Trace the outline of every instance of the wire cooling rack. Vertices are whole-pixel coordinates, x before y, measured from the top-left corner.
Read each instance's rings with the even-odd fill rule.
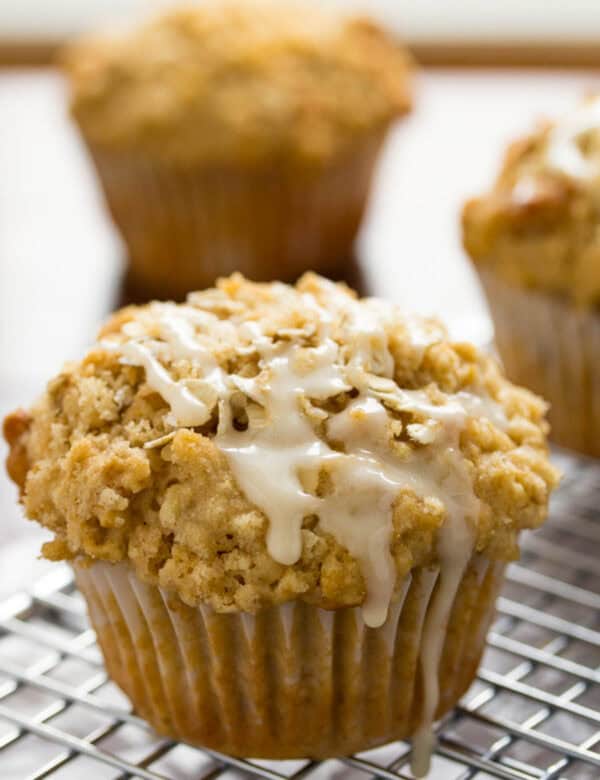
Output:
[[[600,465],[559,454],[555,455],[565,477],[554,499],[550,520],[542,530],[524,537],[522,560],[509,568],[506,585],[498,603],[498,617],[488,637],[488,646],[477,679],[461,703],[440,725],[430,778],[434,780],[506,779],[589,780],[600,778]],[[157,737],[131,710],[127,700],[107,678],[92,630],[88,627],[83,601],[75,589],[69,569],[58,565],[51,574],[0,604],[0,780],[30,780],[49,777],[55,780],[109,780],[131,778],[182,780],[252,778],[329,780],[335,778],[409,778],[410,745],[401,742],[351,757],[323,762],[275,762],[238,760]]]

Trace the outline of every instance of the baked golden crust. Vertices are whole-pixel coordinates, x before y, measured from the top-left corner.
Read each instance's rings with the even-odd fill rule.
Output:
[[[508,149],[498,177],[490,191],[465,203],[462,216],[464,246],[475,264],[496,273],[508,283],[523,288],[533,288],[562,296],[582,307],[598,307],[600,303],[600,234],[598,230],[600,219],[600,124],[579,134],[573,130],[573,138],[565,139],[557,136],[570,132],[569,123],[578,115],[573,111],[573,116],[554,123],[544,123],[531,135],[515,142]],[[573,148],[590,170],[589,175],[577,176],[566,167],[558,166],[550,149],[558,143],[573,143]],[[584,103],[579,110],[585,110],[589,103]]]
[[[129,150],[178,164],[255,164],[265,160],[322,164],[349,151],[368,134],[382,131],[392,119],[410,108],[409,77],[412,62],[406,51],[377,25],[361,17],[344,20],[316,8],[310,10],[281,3],[232,1],[177,8],[127,35],[86,39],[66,50],[64,58],[72,89],[72,111],[88,140],[100,147]]]
[[[11,449],[11,476],[19,483],[26,514],[54,532],[56,538],[43,549],[46,557],[129,560],[141,579],[173,589],[190,605],[207,602],[220,611],[255,611],[263,605],[298,598],[328,608],[363,604],[365,581],[357,562],[332,534],[324,532],[316,515],[306,516],[302,529],[302,552],[295,564],[279,564],[266,549],[267,518],[243,493],[216,438],[221,408],[199,378],[198,365],[180,357],[165,358],[171,376],[185,383],[207,406],[205,423],[186,427],[174,424],[167,402],[149,386],[144,369],[131,365],[118,349],[136,333],[153,335],[162,303],[120,310],[103,328],[100,341],[81,362],[66,366],[30,413],[16,412],[4,423]],[[497,560],[516,558],[518,531],[539,525],[545,518],[549,493],[558,477],[547,458],[543,401],[506,381],[493,361],[470,345],[450,342],[439,324],[411,320],[389,307],[385,326],[393,365],[393,380],[400,389],[419,390],[434,405],[465,390],[487,397],[501,411],[505,426],[485,416],[469,416],[460,433],[460,451],[481,508],[474,527],[476,549]],[[300,338],[314,349],[320,310],[334,312],[331,337],[342,350],[346,348],[344,331],[335,319],[338,303],[353,300],[350,292],[309,273],[294,288],[279,284],[251,284],[238,275],[220,281],[216,289],[190,295],[186,309],[197,316],[213,318],[199,337],[222,370],[243,380],[257,375],[259,356],[242,332],[254,323],[277,341]],[[391,551],[399,583],[412,568],[437,562],[436,540],[448,509],[439,498],[402,488],[393,503]],[[382,393],[388,453],[402,462],[424,447],[420,431],[433,421],[426,412],[399,410]],[[320,400],[303,395],[298,405],[321,441],[328,440],[327,421],[351,403],[353,388]],[[234,426],[262,413],[255,403],[241,392],[230,399]],[[320,473],[315,495],[328,490],[326,475]],[[374,368],[369,380],[375,385],[383,380]]]

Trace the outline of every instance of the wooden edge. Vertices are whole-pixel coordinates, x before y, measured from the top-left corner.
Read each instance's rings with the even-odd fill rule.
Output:
[[[484,43],[462,42],[444,43],[437,41],[420,41],[408,45],[419,63],[428,66],[486,67],[600,67],[600,44],[586,43],[581,44],[547,43]],[[0,39],[0,66],[28,66],[53,64],[64,41],[52,40],[43,41],[11,40],[4,40]]]
[[[600,67],[600,44],[530,43],[475,43],[469,42],[443,43],[436,42],[418,42],[409,46],[417,61],[424,65],[433,66],[486,67],[560,67],[565,68]]]
[[[42,66],[51,65],[56,63],[57,54],[62,44],[57,41],[4,41],[0,39],[0,66],[4,67],[19,66]]]

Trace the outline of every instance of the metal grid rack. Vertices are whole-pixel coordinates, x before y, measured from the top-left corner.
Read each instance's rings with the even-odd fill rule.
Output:
[[[551,518],[542,530],[524,537],[522,560],[509,568],[506,585],[498,604],[498,617],[488,637],[488,647],[476,680],[460,705],[438,725],[438,744],[430,776],[432,780],[508,779],[591,780],[600,776],[600,465],[559,454],[555,455],[565,476],[553,503]],[[323,762],[275,762],[238,760],[157,737],[131,710],[126,699],[106,677],[92,630],[87,625],[83,602],[74,588],[69,568],[60,566],[26,592],[19,593],[0,604],[0,779],[5,780],[30,780],[49,777],[53,780],[108,780],[130,778],[150,780],[261,778],[269,780],[355,778],[409,778],[410,745],[399,742],[358,756]]]

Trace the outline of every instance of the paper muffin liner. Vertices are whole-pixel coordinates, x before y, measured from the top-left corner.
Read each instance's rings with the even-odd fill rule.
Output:
[[[210,606],[188,607],[173,593],[140,581],[129,565],[100,562],[75,566],[77,582],[85,597],[110,676],[128,694],[136,710],[159,732],[192,744],[234,755],[270,758],[328,757],[348,754],[409,736],[421,725],[424,684],[439,684],[438,718],[450,709],[469,686],[478,666],[505,565],[473,555],[458,588],[447,623],[439,626],[442,644],[438,680],[424,681],[421,664],[423,625],[440,589],[438,570],[417,569],[408,577],[382,628],[366,628],[359,609],[345,608],[328,611],[297,601],[267,609],[255,615],[243,613],[216,614]]]
[[[352,258],[352,248],[366,203],[376,158],[384,137],[379,132],[345,158],[327,166],[303,169],[277,163],[253,169],[218,166],[176,167],[152,159],[90,147],[104,190],[109,209],[126,245],[129,263],[129,283],[134,295],[183,298],[188,291],[212,285],[217,277],[238,271],[255,281],[294,281],[303,271],[310,270],[332,275],[341,274]]]
[[[600,313],[577,309],[567,301],[541,291],[525,290],[510,286],[491,272],[483,270],[480,274],[484,286],[494,323],[497,346],[509,379],[530,388],[550,402],[551,439],[561,445],[600,458]]]

